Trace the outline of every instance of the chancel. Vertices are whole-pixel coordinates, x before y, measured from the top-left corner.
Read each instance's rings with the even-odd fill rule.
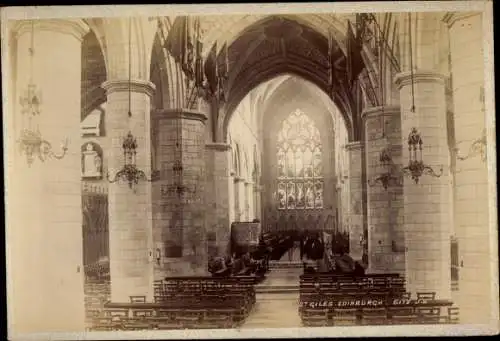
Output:
[[[13,178],[20,180],[8,190],[23,199],[9,201],[9,214],[17,226],[9,226],[8,254],[11,315],[9,320],[16,332],[39,332],[208,328],[254,328],[351,325],[489,323],[495,303],[489,299],[493,291],[489,224],[488,167],[477,146],[486,150],[483,59],[483,12],[430,12],[414,13],[328,13],[85,18],[8,20],[8,57],[12,67],[10,98],[15,139],[29,129],[36,138],[21,140],[9,155]],[[35,128],[28,123],[17,96],[35,84],[38,91]],[[66,153],[54,158],[50,151],[67,138]]]

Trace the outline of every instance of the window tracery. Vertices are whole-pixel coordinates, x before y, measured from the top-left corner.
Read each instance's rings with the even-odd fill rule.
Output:
[[[277,146],[277,163],[278,167],[277,182],[277,202],[279,210],[290,210],[319,209],[323,208],[323,184],[322,145],[319,131],[312,120],[304,113],[298,109],[283,121],[278,137]]]

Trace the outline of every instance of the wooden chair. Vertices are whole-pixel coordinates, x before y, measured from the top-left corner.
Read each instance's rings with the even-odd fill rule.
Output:
[[[358,325],[358,310],[353,308],[335,308],[337,309],[333,309],[332,316],[331,315],[332,324],[335,326],[351,326]]]
[[[132,317],[136,319],[143,319],[151,317],[153,317],[154,313],[154,309],[145,309],[137,308],[132,310]]]
[[[434,292],[417,292],[417,300],[431,300],[431,301],[435,300],[436,293]]]
[[[133,303],[146,303],[146,296],[130,296],[130,302]]]
[[[301,318],[305,326],[313,326],[318,327],[327,326],[328,324],[328,309],[318,309],[306,308],[301,310]]]
[[[414,307],[388,307],[388,314],[389,320],[391,324],[399,325],[403,325],[412,324],[418,323],[418,316],[416,315]]]
[[[417,307],[415,310],[418,317],[418,321],[423,324],[438,324],[440,320],[440,313],[441,309],[438,307]]]
[[[385,308],[363,308],[361,312],[361,324],[364,325],[383,325],[387,324],[387,309]]]
[[[449,307],[447,310],[447,317],[445,321],[446,323],[453,324],[457,324],[460,322],[459,317],[459,308],[457,307]]]
[[[115,329],[114,326],[113,322],[111,317],[97,317],[92,319],[91,326],[91,330],[98,331],[111,331]]]
[[[183,324],[177,321],[167,320],[164,321],[157,321],[155,325],[155,329],[162,330],[168,330],[183,329]]]

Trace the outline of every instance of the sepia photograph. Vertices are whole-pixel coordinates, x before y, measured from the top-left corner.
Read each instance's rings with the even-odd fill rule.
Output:
[[[243,338],[445,335],[489,335],[499,333],[498,247],[492,1],[379,2],[85,6],[6,7],[1,9],[2,75],[8,336],[10,340]]]

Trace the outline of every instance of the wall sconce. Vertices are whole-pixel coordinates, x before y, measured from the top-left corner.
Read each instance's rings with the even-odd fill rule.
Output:
[[[142,170],[138,169],[136,165],[137,143],[136,139],[129,130],[129,132],[123,142],[122,146],[124,153],[124,158],[125,162],[121,170],[119,170],[114,176],[111,180],[108,172],[107,178],[111,184],[120,180],[127,181],[131,189],[135,183],[136,186],[140,180],[143,180],[151,182],[156,178],[157,172],[152,172],[152,178],[148,179],[146,175]]]
[[[418,184],[419,180],[422,175],[429,175],[435,177],[440,177],[443,171],[441,167],[439,175],[429,166],[424,164],[422,157],[422,149],[423,141],[417,129],[413,127],[408,137],[409,159],[408,165],[402,169],[403,174],[408,176]]]
[[[479,155],[484,163],[487,159],[487,151],[486,130],[484,129],[481,136],[473,141],[470,146],[468,152],[465,156],[460,156],[459,153],[460,151],[458,147],[455,148],[456,155],[457,159],[463,161],[468,159]]]
[[[390,154],[389,147],[385,147],[380,153],[379,157],[379,161],[385,171],[372,179],[368,180],[368,184],[371,186],[375,186],[379,182],[382,186],[386,191],[391,183],[397,185],[401,185],[401,176],[395,176],[393,171],[394,165],[392,158]]]

